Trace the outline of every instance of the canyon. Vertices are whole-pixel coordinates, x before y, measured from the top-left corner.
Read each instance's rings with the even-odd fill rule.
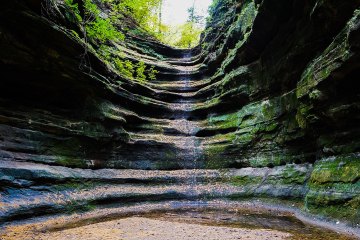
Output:
[[[139,82],[122,77],[99,56],[96,44],[89,50],[71,31],[78,30],[61,1],[14,0],[0,2],[0,64],[1,68],[0,125],[0,223],[83,212],[104,211],[110,215],[115,203],[122,207],[134,204],[165,203],[169,201],[190,202],[225,201],[235,202],[259,200],[272,204],[288,206],[292,209],[334,223],[340,222],[351,228],[359,229],[360,219],[360,52],[360,0],[345,1],[299,0],[233,0],[221,1],[217,4],[197,47],[193,49],[176,49],[165,45],[147,35],[127,34],[122,44],[111,44],[113,55],[119,54],[130,61],[141,60],[158,71],[156,80]],[[103,15],[107,13],[106,5],[101,5]],[[133,23],[121,23],[133,29]]]

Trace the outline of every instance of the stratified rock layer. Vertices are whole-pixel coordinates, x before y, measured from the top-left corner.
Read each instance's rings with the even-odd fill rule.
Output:
[[[56,18],[50,20],[41,15],[41,1],[2,1],[0,11],[1,84],[0,107],[0,145],[1,221],[38,215],[71,211],[78,209],[88,210],[97,205],[112,202],[182,199],[264,197],[294,199],[305,202],[305,210],[360,224],[360,88],[358,79],[360,75],[360,1],[304,1],[298,0],[220,1],[214,6],[212,15],[201,41],[201,47],[191,50],[177,50],[137,36],[128,36],[122,46],[114,45],[130,60],[141,59],[149,66],[153,66],[160,72],[156,81],[141,83],[120,77],[115,70],[99,58],[96,48],[84,53],[84,44],[67,30],[72,24],[62,13],[64,8],[61,2],[56,5],[60,10]]]

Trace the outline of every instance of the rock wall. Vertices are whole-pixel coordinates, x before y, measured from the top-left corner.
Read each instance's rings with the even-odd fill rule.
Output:
[[[305,194],[305,207],[315,212],[325,213],[334,216],[341,216],[359,222],[359,122],[359,84],[357,80],[359,73],[359,2],[341,3],[334,1],[257,1],[229,1],[218,4],[215,15],[203,36],[205,63],[215,69],[211,91],[215,91],[213,97],[223,104],[232,107],[223,113],[219,112],[207,116],[208,125],[203,129],[203,134],[212,137],[204,152],[208,161],[216,166],[237,167],[254,167],[259,168],[283,165],[305,163],[313,164],[314,168],[307,184],[308,190]]]
[[[114,57],[121,53],[125,58],[133,61],[141,59],[149,66],[154,66],[159,72],[156,82],[140,83],[120,76],[112,66],[99,57],[99,46],[93,43],[91,49],[83,43],[78,25],[68,17],[66,8],[61,1],[14,1],[2,1],[0,11],[1,82],[0,107],[0,179],[2,193],[1,216],[3,221],[18,217],[68,211],[69,207],[84,206],[88,211],[92,206],[112,201],[135,201],[175,199],[266,197],[302,200],[305,210],[359,224],[360,214],[360,102],[359,82],[360,70],[360,1],[280,0],[244,1],[234,0],[218,1],[198,48],[190,50],[178,50],[165,46],[146,35],[127,34],[122,46],[110,42]],[[195,193],[183,187],[185,183],[204,187]],[[200,173],[178,169],[199,169]],[[80,38],[72,35],[71,31],[78,31]],[[168,188],[153,188],[164,183]],[[110,176],[104,178],[104,167]],[[139,183],[151,186],[147,188],[138,186]],[[140,171],[145,170],[172,170],[176,171]],[[145,179],[150,172],[155,175]]]

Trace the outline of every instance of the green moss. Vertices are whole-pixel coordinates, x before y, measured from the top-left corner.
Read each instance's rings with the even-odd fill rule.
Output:
[[[226,144],[219,144],[215,145],[210,145],[203,149],[203,154],[206,161],[205,162],[205,168],[214,169],[224,168],[228,167],[229,163],[229,159],[228,158],[224,158],[224,153],[227,152],[228,145]]]
[[[224,129],[233,127],[237,127],[239,123],[239,120],[237,114],[235,113],[236,114],[231,114],[216,116],[212,116],[209,118],[208,119],[208,124],[213,127],[216,127],[216,129]]]
[[[237,16],[236,22],[232,23],[225,34],[229,38],[235,35],[237,36],[241,36],[233,49],[230,49],[227,55],[222,64],[221,68],[218,69],[219,72],[227,68],[231,63],[235,61],[240,48],[242,47],[250,35],[252,28],[253,21],[255,20],[257,13],[257,8],[254,2],[247,0],[242,3],[243,5],[240,12]],[[224,18],[223,23],[227,16],[230,19],[230,16],[228,16],[225,13],[217,16]],[[220,49],[224,46],[225,42],[218,48]],[[230,11],[229,14],[233,14]]]
[[[82,168],[86,168],[89,166],[89,162],[83,159],[70,157],[68,156],[58,156],[55,162],[57,164],[63,166],[69,167]]]
[[[296,119],[298,124],[300,128],[305,129],[307,126],[307,118],[309,115],[310,110],[312,107],[307,105],[302,104],[299,108],[296,115]]]
[[[270,119],[274,118],[277,114],[279,105],[273,103],[273,101],[267,101],[269,100],[262,102],[260,106],[258,107],[261,107],[262,116],[263,115],[265,119]]]
[[[154,131],[158,133],[163,134],[164,132],[164,127],[163,129],[161,125],[151,124],[153,123],[146,123],[148,124],[143,124],[139,125],[139,129],[140,128],[146,131]]]
[[[231,132],[232,133],[224,134],[218,134],[212,137],[211,136],[211,141],[219,143],[221,142],[222,143],[231,143],[235,140],[236,136],[236,134]]]
[[[285,156],[280,155],[273,155],[275,154],[269,155],[265,154],[261,155],[260,154],[255,157],[253,157],[248,160],[250,164],[251,167],[266,167],[270,165],[274,166],[278,166],[281,165],[284,160]]]
[[[65,205],[65,212],[69,214],[81,212],[91,211],[95,209],[96,207],[95,205],[89,202],[85,201],[83,201],[69,200],[67,205]]]
[[[75,137],[64,140],[60,140],[54,143],[53,142],[53,147],[48,150],[47,149],[47,154],[55,156],[55,163],[59,165],[70,167],[75,167],[84,168],[88,167],[89,163],[87,160],[85,160],[86,157],[83,150],[81,146],[84,146],[85,143]]]
[[[237,176],[231,177],[229,181],[231,185],[239,186],[256,185],[261,183],[263,179],[262,177],[258,176],[252,176],[247,175],[243,176]]]
[[[343,62],[350,58],[352,54],[350,50],[351,45],[349,44],[349,40],[350,32],[354,30],[355,26],[358,21],[359,17],[359,13],[355,11],[354,17],[348,22],[346,26],[325,51],[308,66],[304,72],[301,80],[298,84],[296,94],[299,99],[307,95],[312,98],[311,94],[313,93],[312,89],[316,88],[318,84],[328,78],[335,70],[341,66]]]
[[[257,122],[258,119],[257,116],[253,115],[246,115],[242,117],[241,118],[241,125],[240,123],[239,127],[242,128],[253,125]]]
[[[97,183],[91,180],[78,179],[77,181],[76,179],[71,181],[61,184],[54,185],[51,187],[58,191],[72,190],[76,190],[91,189],[99,185],[99,183]]]
[[[165,151],[165,157],[168,159],[175,159],[177,155],[176,152],[170,149],[169,149]]]
[[[346,155],[341,155],[324,159],[316,163],[309,183],[309,191],[305,199],[307,208],[314,213],[341,219],[349,220],[353,222],[359,223],[360,215],[360,207],[359,203],[360,189],[360,158],[358,154],[348,154]]]
[[[225,150],[227,146],[228,145],[222,144],[223,145],[218,144],[216,145],[209,145],[202,151],[204,151],[204,155],[205,154],[210,158],[215,156],[213,155],[218,155],[224,152],[225,152]]]
[[[282,173],[281,174],[281,182],[285,184],[305,184],[308,178],[308,175],[306,171],[302,171],[296,168],[296,165],[286,165]]]
[[[315,164],[314,170],[311,176],[311,184],[322,184],[336,182],[351,183],[356,181],[360,179],[360,156],[356,154],[351,154],[349,155],[342,155],[335,157],[325,159]]]
[[[251,143],[254,140],[255,136],[253,133],[243,133],[245,134],[238,135],[236,136],[236,140],[235,138],[236,143],[247,144]]]
[[[336,219],[352,223],[353,225],[357,225],[360,224],[360,206],[357,201],[357,203],[353,205],[350,205],[351,200],[350,202],[344,204],[332,205],[315,205],[307,204],[306,206],[306,210],[314,214],[329,217],[333,219]]]
[[[272,122],[274,123],[267,124],[265,128],[266,133],[267,132],[271,132],[275,130],[280,125],[276,122]]]

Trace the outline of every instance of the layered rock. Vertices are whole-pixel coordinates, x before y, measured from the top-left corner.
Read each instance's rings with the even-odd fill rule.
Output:
[[[205,60],[209,65],[223,63],[216,73],[217,79],[216,88],[220,97],[230,92],[232,98],[247,96],[247,101],[237,101],[240,106],[238,111],[208,117],[208,132],[228,129],[228,133],[218,136],[218,144],[208,144],[209,161],[227,159],[236,167],[249,166],[253,167],[274,166],[290,163],[314,163],[314,168],[309,183],[309,191],[305,199],[306,206],[313,211],[348,218],[358,222],[359,216],[358,206],[359,190],[358,176],[359,126],[357,122],[359,111],[359,95],[358,86],[355,79],[358,74],[359,10],[359,4],[356,0],[350,4],[340,4],[333,2],[319,2],[305,3],[298,1],[275,2],[265,1],[260,3],[244,1],[225,14],[220,14],[215,17],[215,23],[222,22],[222,16],[231,15],[231,11],[239,12],[238,17],[232,20],[233,24],[225,25],[212,25],[204,40],[215,39],[220,42],[208,46],[208,51],[213,51],[215,47],[219,50]],[[226,10],[219,4],[219,11]],[[225,36],[218,32],[228,32]]]
[[[111,46],[121,51],[130,60],[142,59],[148,66],[154,66],[159,72],[157,80],[143,83],[122,77],[97,54],[98,49],[89,49],[67,29],[78,29],[65,15],[66,9],[61,2],[56,4],[58,11],[52,19],[48,13],[41,15],[41,1],[13,1],[1,3],[0,17],[1,23],[0,35],[2,79],[0,101],[0,179],[2,191],[1,216],[3,221],[18,217],[70,211],[79,206],[86,210],[102,203],[173,199],[191,199],[261,197],[296,199],[304,202],[305,209],[359,224],[360,214],[359,96],[359,28],[360,0],[340,3],[336,1],[265,0],[261,1],[220,1],[214,6],[212,16],[202,37],[200,46],[192,50],[179,50],[168,47],[147,36],[127,35],[124,44]]]

